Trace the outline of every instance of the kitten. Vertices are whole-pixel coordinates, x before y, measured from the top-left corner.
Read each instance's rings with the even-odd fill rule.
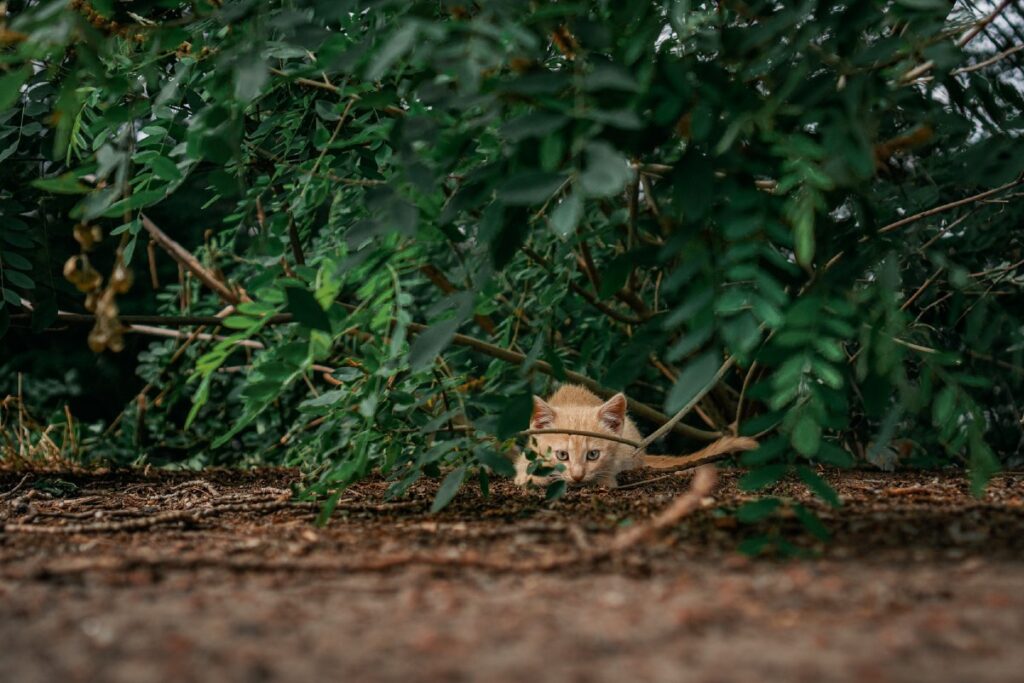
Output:
[[[756,449],[758,445],[754,438],[725,436],[701,450],[686,456],[649,456],[642,450],[635,454],[633,446],[597,437],[565,434],[531,435],[530,446],[543,465],[551,468],[560,465],[564,468],[543,477],[527,472],[531,461],[521,453],[516,462],[516,483],[522,485],[529,483],[544,484],[561,479],[572,485],[596,485],[612,488],[618,487],[617,476],[620,472],[642,467],[667,468],[690,467],[720,459],[724,453]],[[625,396],[620,392],[605,402],[586,388],[578,385],[564,385],[545,401],[535,395],[530,429],[563,429],[612,434],[639,443],[644,438],[626,412],[627,404]]]
[[[617,486],[617,473],[643,466],[643,450],[634,457],[632,446],[614,441],[587,436],[560,434],[531,436],[531,448],[546,466],[553,467],[561,464],[565,470],[545,476],[530,475],[527,471],[530,462],[523,453],[518,457],[516,482],[523,486],[529,482],[542,484],[561,479],[570,484],[594,484],[612,488]],[[626,413],[626,398],[621,392],[604,402],[589,390],[579,385],[563,385],[547,401],[535,396],[530,429],[568,429],[612,434],[637,442],[643,438],[635,425]]]

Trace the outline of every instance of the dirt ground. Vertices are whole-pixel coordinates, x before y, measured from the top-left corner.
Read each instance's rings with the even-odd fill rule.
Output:
[[[468,485],[445,512],[428,514],[437,482],[421,482],[400,503],[383,500],[384,482],[367,482],[348,491],[326,528],[314,526],[316,509],[286,501],[297,473],[265,470],[255,472],[42,474],[0,473],[0,670],[4,681],[396,681],[994,681],[1021,680],[1024,659],[1024,474],[1001,474],[982,500],[971,498],[962,473],[823,473],[838,489],[844,505],[833,511],[813,502],[798,482],[782,482],[773,493],[816,509],[833,537],[827,546],[806,535],[791,514],[754,525],[739,523],[734,512],[747,497],[736,488],[737,473],[723,471],[716,489],[695,512],[664,533],[615,554],[594,553],[633,525],[641,525],[688,488],[688,477],[675,477],[616,492],[572,492],[554,504],[502,482],[493,485],[489,500]],[[796,540],[806,557],[749,559],[735,552],[739,542],[768,533]]]

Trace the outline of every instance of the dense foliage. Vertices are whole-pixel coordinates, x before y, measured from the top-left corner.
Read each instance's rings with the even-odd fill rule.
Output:
[[[76,322],[56,311],[96,313],[88,344],[107,356],[127,343],[118,318],[125,305],[149,314],[211,316],[240,301],[218,328],[144,340],[136,369],[147,385],[91,452],[124,461],[181,451],[199,463],[269,461],[303,465],[322,491],[381,469],[402,489],[420,475],[447,472],[439,506],[466,480],[509,471],[502,449],[529,420],[530,396],[565,378],[628,394],[647,432],[707,387],[727,358],[732,363],[669,445],[676,453],[725,433],[758,434],[763,446],[743,457],[749,489],[769,484],[794,470],[827,500],[833,496],[809,464],[967,464],[979,484],[1022,444],[1017,397],[1024,388],[1020,204],[1015,186],[1024,168],[1019,16],[1012,7],[954,5],[944,0],[751,2],[427,2],[92,0],[10,0],[0,37],[0,214],[0,325],[22,335]],[[219,294],[149,241],[161,232],[180,243],[221,286]]]

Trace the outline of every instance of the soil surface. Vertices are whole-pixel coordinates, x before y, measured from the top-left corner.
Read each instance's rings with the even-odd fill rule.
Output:
[[[821,472],[839,493],[843,506],[833,509],[814,501],[798,481],[784,481],[771,492],[786,501],[768,521],[741,523],[735,511],[751,497],[737,489],[739,474],[724,469],[714,492],[678,524],[611,553],[611,542],[647,522],[689,488],[690,475],[671,477],[616,491],[571,491],[558,502],[504,482],[492,483],[489,499],[469,484],[439,515],[428,513],[438,482],[420,481],[402,501],[384,500],[385,481],[366,482],[348,490],[326,527],[315,526],[317,507],[289,501],[298,473],[284,470],[182,472],[0,473],[0,670],[9,681],[413,681],[997,681],[1021,680],[1024,657],[1024,474],[1005,474],[994,479],[983,499],[972,498],[960,473]],[[739,543],[782,537],[803,555],[784,557],[777,543],[756,560],[737,553]],[[833,538],[827,545],[805,532],[795,505],[815,510]],[[639,471],[633,482],[654,476]]]

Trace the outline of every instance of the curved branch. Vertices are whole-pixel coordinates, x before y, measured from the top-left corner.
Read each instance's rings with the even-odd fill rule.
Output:
[[[620,436],[606,433],[585,430],[561,429],[552,428],[550,429],[532,429],[519,432],[517,436],[527,436],[551,434],[560,434],[586,436],[596,438],[617,442],[637,448],[641,447],[640,443]]]
[[[643,440],[636,453],[643,449],[673,429],[685,415],[689,413],[706,394],[716,386],[736,361],[735,357],[729,357],[722,365],[708,382],[674,415],[658,429]]]

